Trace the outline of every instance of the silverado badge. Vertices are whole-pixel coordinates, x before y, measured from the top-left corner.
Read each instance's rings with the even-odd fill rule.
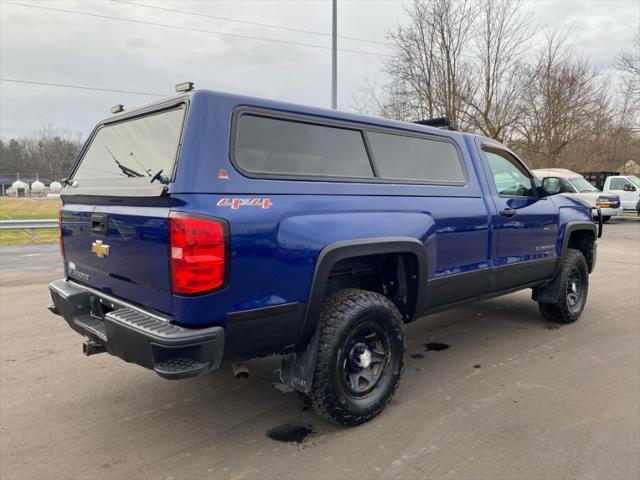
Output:
[[[101,240],[97,240],[92,243],[91,251],[96,254],[99,258],[104,258],[104,257],[109,255],[109,251],[110,247],[109,245],[105,245]]]

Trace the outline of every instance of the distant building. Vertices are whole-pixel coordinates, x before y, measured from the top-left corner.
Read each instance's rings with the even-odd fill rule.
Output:
[[[8,195],[8,191],[11,187],[12,183],[16,180],[15,176],[11,177],[0,177],[0,194],[4,196],[4,195]]]
[[[640,175],[640,164],[633,160],[629,160],[617,169],[621,175]]]

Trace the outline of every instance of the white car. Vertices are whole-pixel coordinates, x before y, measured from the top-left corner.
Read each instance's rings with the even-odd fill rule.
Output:
[[[562,184],[560,190],[561,194],[578,198],[584,201],[592,207],[596,207],[600,208],[603,219],[606,223],[613,216],[623,215],[623,208],[622,208],[619,195],[611,193],[603,193],[585,179],[582,175],[566,169],[552,168],[547,168],[543,169],[536,169],[532,171],[542,182],[546,179],[555,179]]]
[[[620,197],[622,208],[625,210],[637,210],[640,199],[640,178],[633,175],[627,176],[610,176],[605,181],[604,188],[604,192],[609,193],[616,194]]]

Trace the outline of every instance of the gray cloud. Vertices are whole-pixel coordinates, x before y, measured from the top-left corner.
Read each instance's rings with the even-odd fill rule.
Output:
[[[253,95],[318,106],[328,106],[330,99],[330,51],[152,26],[29,8],[3,3],[0,7],[0,71],[1,77],[171,94],[175,83],[191,79],[199,87]],[[5,137],[28,134],[47,124],[86,134],[98,120],[107,116],[111,105],[121,103],[130,106],[148,103],[153,97],[14,84],[2,82],[0,86],[0,136]],[[535,20],[544,26],[572,26],[571,40],[576,49],[591,57],[593,61],[606,67],[619,49],[629,47],[640,22],[639,2],[633,1],[549,1],[538,0],[524,3],[534,11]],[[136,0],[141,3],[330,33],[330,1],[224,1],[154,2]],[[28,2],[29,4],[223,32],[329,46],[329,37],[290,32],[150,9],[106,1],[64,1]],[[395,1],[352,1],[339,1],[339,33],[383,42],[388,31],[403,20],[402,3]],[[348,110],[352,96],[368,79],[384,79],[381,70],[386,57],[343,52],[339,56],[339,104]],[[386,46],[341,39],[339,47],[388,54]]]

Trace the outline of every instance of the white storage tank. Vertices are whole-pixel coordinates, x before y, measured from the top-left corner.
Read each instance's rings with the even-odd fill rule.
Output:
[[[23,197],[27,195],[29,191],[29,187],[26,183],[19,180],[16,180],[12,185],[13,193],[14,191],[15,196],[19,197]]]
[[[39,194],[44,192],[45,188],[45,187],[44,183],[43,183],[38,180],[37,180],[33,182],[32,181],[31,188],[32,193]]]

